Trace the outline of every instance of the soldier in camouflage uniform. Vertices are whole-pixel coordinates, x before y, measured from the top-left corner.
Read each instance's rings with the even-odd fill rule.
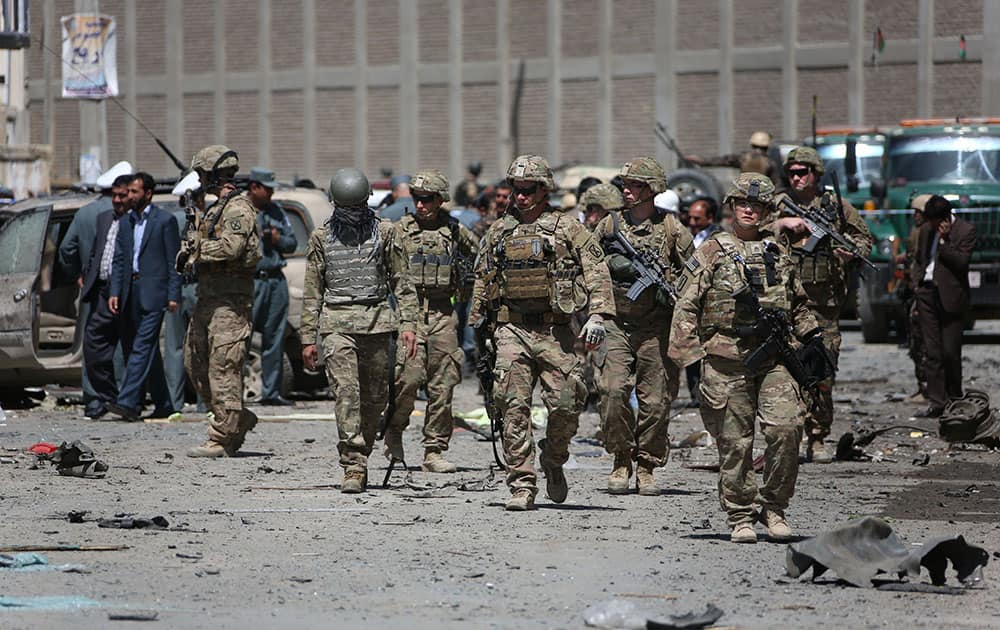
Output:
[[[339,435],[338,449],[344,474],[341,491],[345,493],[362,493],[367,487],[367,464],[375,439],[380,416],[386,409],[389,384],[391,336],[399,329],[399,343],[406,358],[415,355],[416,296],[392,223],[377,218],[367,205],[370,189],[368,179],[358,169],[346,168],[336,171],[331,180],[329,194],[334,206],[332,216],[311,234],[307,250],[300,332],[303,340],[303,361],[306,368],[315,369],[321,353],[333,396]],[[391,308],[388,297],[394,291],[398,304],[398,313]]]
[[[772,181],[777,190],[782,190],[788,186],[784,179],[780,162],[772,158],[769,151],[772,140],[771,136],[768,132],[759,130],[752,133],[750,139],[750,148],[745,152],[729,154],[704,159],[697,156],[686,156],[689,162],[703,166],[723,166],[737,168],[742,172],[754,172],[767,175]]]
[[[408,214],[395,224],[394,240],[402,250],[412,284],[416,287],[419,309],[416,325],[417,356],[407,362],[402,347],[398,353],[395,375],[396,405],[385,435],[385,448],[387,457],[403,461],[402,433],[408,425],[419,387],[426,386],[428,400],[423,432],[424,459],[423,468],[427,472],[450,473],[457,471],[455,465],[445,459],[441,453],[447,450],[453,430],[452,399],[453,389],[460,382],[464,351],[458,346],[456,334],[457,319],[454,301],[468,300],[468,270],[477,253],[479,243],[472,233],[441,208],[450,198],[448,181],[439,170],[425,170],[417,173],[412,179],[410,186],[416,214]]]
[[[613,470],[608,479],[608,491],[613,494],[628,493],[634,460],[636,464],[636,481],[639,495],[655,496],[660,493],[653,475],[654,468],[665,465],[668,449],[668,419],[671,403],[678,391],[679,371],[666,356],[672,302],[670,296],[651,285],[633,301],[625,295],[638,278],[632,262],[615,239],[615,232],[620,230],[636,250],[660,262],[664,269],[666,282],[674,282],[681,272],[683,263],[694,252],[690,232],[671,214],[656,211],[653,198],[666,189],[665,170],[652,157],[638,157],[624,164],[620,173],[625,185],[624,196],[628,209],[613,212],[598,225],[595,235],[605,252],[614,290],[616,317],[604,323],[607,329],[606,356],[598,381],[601,396],[599,404],[605,447],[614,457]],[[633,389],[637,391],[638,411],[634,413],[630,400]]]
[[[257,417],[244,406],[243,370],[247,344],[252,332],[251,325],[255,267],[260,258],[260,244],[256,226],[256,211],[248,199],[236,189],[233,180],[238,169],[238,155],[224,145],[213,145],[200,150],[192,159],[191,168],[198,173],[202,189],[218,197],[218,201],[206,209],[193,228],[188,231],[177,257],[177,271],[189,277],[198,274],[197,301],[187,333],[184,357],[185,367],[200,397],[212,413],[207,442],[189,451],[187,456],[215,458],[233,455],[243,444],[246,434],[257,424]]]
[[[584,224],[589,230],[594,231],[602,220],[611,212],[620,210],[625,206],[621,191],[611,184],[597,184],[583,192],[580,198],[579,206],[584,214]]]
[[[840,347],[839,315],[847,297],[849,274],[855,271],[856,263],[852,264],[853,255],[842,249],[832,247],[828,238],[811,253],[802,249],[809,235],[807,231],[803,237],[793,237],[792,254],[799,271],[799,277],[809,299],[807,304],[824,329],[823,338],[829,354],[836,365]],[[861,251],[868,252],[872,245],[872,236],[865,222],[854,207],[845,199],[841,198],[838,203],[833,194],[820,189],[820,180],[825,171],[824,164],[813,147],[801,146],[792,150],[785,159],[785,170],[790,182],[789,193],[795,203],[804,208],[811,208],[826,215],[839,232],[855,243]],[[833,458],[822,442],[830,433],[833,417],[833,375],[820,384],[820,395],[814,410],[807,414],[805,429],[808,440],[806,447],[806,460],[817,463],[829,463]]]
[[[702,358],[701,413],[706,428],[717,441],[720,458],[720,501],[728,517],[733,542],[756,542],[754,519],[763,520],[772,539],[788,539],[793,535],[784,514],[794,490],[798,469],[798,444],[801,439],[804,407],[799,387],[782,364],[770,360],[753,373],[744,362],[763,340],[746,330],[756,323],[757,313],[745,299],[737,299],[751,290],[763,308],[785,310],[798,338],[814,344],[820,328],[809,308],[785,239],[775,239],[772,233],[760,228],[762,218],[773,206],[773,183],[760,173],[742,173],[729,190],[724,202],[735,211],[734,233],[718,232],[705,241],[685,264],[685,274],[679,282],[681,293],[674,312],[668,356],[682,368]],[[766,442],[763,486],[757,487],[753,467],[753,445],[756,419]]]
[[[475,325],[495,325],[495,341],[497,350],[495,399],[504,419],[503,448],[508,467],[507,481],[513,495],[506,506],[508,510],[532,510],[537,491],[531,419],[532,392],[537,381],[542,381],[542,400],[549,412],[545,439],[540,444],[540,462],[546,476],[548,497],[556,503],[564,502],[569,489],[562,468],[586,398],[580,357],[573,351],[576,338],[569,325],[571,314],[589,306],[590,317],[579,335],[588,351],[598,348],[606,336],[603,322],[615,315],[611,285],[603,252],[588,230],[573,217],[549,208],[547,198],[554,187],[551,170],[544,157],[526,155],[517,157],[508,168],[507,179],[513,186],[515,207],[488,230],[481,244],[471,321]]]

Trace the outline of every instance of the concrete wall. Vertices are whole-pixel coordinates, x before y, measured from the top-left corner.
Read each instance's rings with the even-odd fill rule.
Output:
[[[434,166],[457,178],[470,160],[481,160],[489,177],[499,176],[514,150],[542,153],[554,163],[576,160],[615,165],[634,155],[652,153],[673,162],[651,132],[657,118],[672,130],[683,150],[704,155],[744,148],[752,130],[764,129],[789,140],[808,134],[813,94],[818,95],[820,126],[891,124],[905,117],[1000,114],[1000,8],[987,0],[574,0],[138,0],[40,0],[33,4],[32,32],[58,51],[58,17],[95,4],[117,18],[120,101],[185,160],[206,143],[223,142],[238,150],[245,166],[270,165],[283,179],[304,175],[324,183],[339,166],[361,165],[372,174]],[[80,103],[59,99],[60,62],[34,45],[28,53],[30,142],[53,142],[57,177],[73,179],[80,149],[103,139],[94,128],[106,121],[106,161],[126,159],[153,173],[172,174],[175,170],[140,126],[113,103]],[[510,116],[521,59],[526,67],[517,141],[510,136]],[[877,64],[871,64],[872,33],[880,25],[888,43]],[[968,41],[969,58],[959,62],[959,35]]]

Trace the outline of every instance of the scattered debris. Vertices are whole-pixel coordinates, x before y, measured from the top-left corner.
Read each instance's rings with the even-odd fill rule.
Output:
[[[32,552],[36,551],[53,552],[59,552],[68,551],[72,552],[81,551],[116,551],[129,549],[128,545],[15,545],[11,546],[0,547],[0,552],[6,553],[19,552]]]
[[[922,453],[916,457],[912,460],[912,464],[918,466],[927,466],[930,461],[930,453]]]
[[[716,445],[710,433],[706,430],[700,430],[692,433],[680,440],[671,442],[670,448],[684,448],[711,447]]]
[[[101,607],[102,604],[94,600],[80,596],[48,596],[26,597],[14,597],[0,596],[0,609],[20,609],[62,611],[69,611],[87,608]]]
[[[638,630],[642,629],[659,630],[674,630],[703,628],[712,625],[724,615],[723,611],[712,604],[708,604],[703,613],[689,612],[678,615],[668,615],[666,620],[648,618],[648,614],[637,609],[632,602],[619,599],[612,599],[590,607],[583,613],[586,626],[608,629]]]
[[[84,510],[76,510],[68,512],[66,516],[66,520],[70,523],[76,523],[76,524],[85,522],[85,517],[88,511]]]
[[[51,443],[43,442],[35,443],[26,450],[29,452],[38,455],[49,455],[59,449],[59,447]]]
[[[64,442],[55,450],[50,453],[37,453],[40,460],[47,460],[55,466],[60,475],[90,478],[103,478],[109,466],[96,458],[91,448],[79,441],[75,441],[68,444]],[[45,443],[33,445],[33,449]]]
[[[169,464],[173,462],[174,456],[170,453],[164,453],[161,459],[153,460],[159,464]]]
[[[967,389],[962,397],[953,399],[947,403],[939,420],[939,429],[941,437],[948,442],[958,442],[982,444],[991,448],[1000,448],[1000,410],[990,408],[990,398],[986,392],[974,389]]]
[[[876,517],[867,517],[861,520],[838,526],[813,538],[789,545],[786,554],[786,569],[789,576],[798,577],[813,568],[813,581],[830,569],[842,580],[859,587],[872,587],[875,580],[887,580],[893,577],[920,577],[921,566],[927,567],[933,585],[945,585],[947,564],[950,562],[962,583],[969,587],[981,580],[981,569],[988,563],[988,553],[984,550],[967,544],[961,535],[935,538],[912,550],[897,536],[886,522]]]
[[[135,517],[127,515],[116,515],[116,518],[102,519],[98,520],[98,527],[103,528],[126,529],[166,529],[170,526],[168,521],[164,516],[142,517]]]
[[[892,425],[877,429],[861,429],[856,432],[846,432],[838,440],[835,455],[836,460],[841,461],[894,461],[881,455],[881,451],[871,455],[862,448],[872,443],[878,436],[890,431],[898,429],[907,429],[920,432],[922,436],[927,434],[922,428],[906,425]]]
[[[156,621],[159,613],[155,611],[124,611],[122,612],[108,612],[108,619],[112,621]]]
[[[53,565],[49,564],[47,558],[39,553],[29,552],[23,552],[12,555],[0,554],[0,569],[4,569],[18,571],[44,571],[44,570],[65,572],[70,573],[90,573],[84,565],[74,564]]]

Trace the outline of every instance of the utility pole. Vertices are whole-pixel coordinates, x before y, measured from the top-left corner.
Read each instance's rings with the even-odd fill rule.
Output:
[[[100,165],[99,172],[109,168],[108,136],[107,127],[106,105],[104,100],[79,99],[80,126],[79,126],[81,155],[88,153],[96,157]],[[74,0],[74,10],[78,13],[100,14],[100,0]]]

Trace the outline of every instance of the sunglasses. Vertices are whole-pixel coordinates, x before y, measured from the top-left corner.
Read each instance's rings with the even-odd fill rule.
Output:
[[[788,171],[790,177],[804,177],[808,175],[812,170],[808,168],[793,168]]]
[[[524,187],[514,186],[513,190],[514,194],[528,196],[534,195],[538,191],[539,185],[537,182]]]
[[[419,194],[411,193],[414,202],[429,203],[434,201],[437,196],[435,193],[431,193]]]

